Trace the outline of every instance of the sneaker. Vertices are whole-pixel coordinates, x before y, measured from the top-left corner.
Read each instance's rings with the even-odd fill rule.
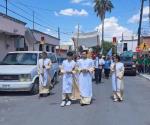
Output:
[[[123,100],[122,96],[120,99],[119,97],[119,102],[122,102]]]
[[[71,105],[71,101],[67,101],[66,106],[70,106]]]
[[[112,101],[117,102],[119,100],[116,98]]]
[[[59,106],[64,107],[66,105],[66,101],[62,101],[61,105]]]

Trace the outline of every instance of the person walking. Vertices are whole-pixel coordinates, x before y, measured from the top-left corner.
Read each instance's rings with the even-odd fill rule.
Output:
[[[148,64],[148,74],[150,74],[150,53],[148,56],[148,62],[147,60]]]
[[[92,98],[92,74],[94,71],[94,67],[93,60],[88,58],[87,57],[87,51],[85,50],[83,51],[82,52],[82,59],[79,60],[78,65],[78,70],[80,71],[79,76],[79,86],[81,99],[80,102],[81,106],[87,105],[91,104]]]
[[[110,69],[111,61],[109,56],[107,56],[105,61],[104,68],[105,78],[108,79],[109,79]]]
[[[95,60],[94,62],[95,68],[95,78],[96,84],[102,83],[101,82],[102,74],[103,66],[105,62],[103,58],[102,59],[102,55],[98,55]]]
[[[111,64],[112,78],[112,83],[113,95],[113,99],[115,102],[118,101],[123,101],[123,97],[124,83],[124,64],[120,62],[120,56],[116,55],[118,56],[114,57],[114,63]]]
[[[79,83],[79,73],[78,66],[78,62],[80,59],[81,58],[77,55],[75,55],[74,58],[75,64],[76,62],[75,68],[73,72],[73,83],[72,96],[72,100],[76,101],[79,100],[80,100],[80,96]]]
[[[46,96],[48,96],[50,93],[50,87],[51,83],[50,70],[52,64],[50,59],[48,58],[47,57],[47,53],[45,52],[42,53],[42,57],[43,58],[39,59],[38,67],[39,81],[39,97]]]
[[[61,73],[63,77],[62,80],[63,85],[62,86],[62,101],[60,106],[62,107],[71,105],[72,101],[71,98],[72,94],[73,82],[73,71],[75,67],[76,64],[74,60],[73,59],[73,54],[72,52],[68,52],[67,55],[67,59],[63,61],[61,68]]]

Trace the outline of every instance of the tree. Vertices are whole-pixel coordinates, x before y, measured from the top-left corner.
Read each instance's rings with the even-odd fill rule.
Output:
[[[113,46],[111,42],[109,42],[105,41],[102,46],[103,46],[103,54],[106,55],[107,55],[108,51],[112,48],[113,48]]]
[[[103,46],[103,55],[107,55],[108,52],[111,48],[114,48],[114,44],[113,46],[112,42],[104,41],[102,46]],[[102,48],[99,47],[101,46],[95,46],[93,47],[92,48],[94,53],[99,53],[99,49],[100,51]],[[113,49],[113,53],[115,53],[115,50]]]
[[[100,17],[102,24],[102,45],[103,45],[104,40],[104,21],[106,13],[107,12],[111,12],[112,8],[114,8],[113,4],[112,4],[111,0],[94,0],[94,10],[96,13],[98,18],[99,17]],[[102,46],[102,48],[104,47]]]

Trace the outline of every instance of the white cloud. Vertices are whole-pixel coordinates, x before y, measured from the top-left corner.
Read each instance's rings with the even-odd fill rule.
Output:
[[[87,16],[88,14],[88,12],[87,11],[83,9],[80,10],[69,8],[68,9],[60,10],[59,15],[72,16]]]
[[[132,16],[128,21],[130,23],[138,23],[140,18],[140,12],[138,12],[138,13]],[[143,8],[143,19],[144,23],[146,21],[148,21],[149,16],[148,18],[149,14],[149,7],[147,6]]]
[[[79,4],[80,3],[86,0],[71,0],[71,3]]]
[[[109,17],[111,18],[106,18],[105,21],[105,26],[104,30],[105,40],[112,40],[112,37],[117,37],[119,40],[121,37],[123,32],[124,36],[132,36],[133,34],[133,32],[127,28],[120,25],[117,18],[115,17]],[[95,30],[99,30],[100,34],[101,33],[102,25],[101,23],[99,26],[95,28]]]

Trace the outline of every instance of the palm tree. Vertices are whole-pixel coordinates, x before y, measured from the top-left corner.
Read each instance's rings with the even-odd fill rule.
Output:
[[[102,45],[103,45],[104,40],[104,21],[106,12],[111,12],[112,8],[114,8],[113,4],[112,4],[111,0],[94,0],[94,10],[96,13],[98,18],[99,17],[100,17],[102,24]],[[102,46],[102,48],[104,47]]]

